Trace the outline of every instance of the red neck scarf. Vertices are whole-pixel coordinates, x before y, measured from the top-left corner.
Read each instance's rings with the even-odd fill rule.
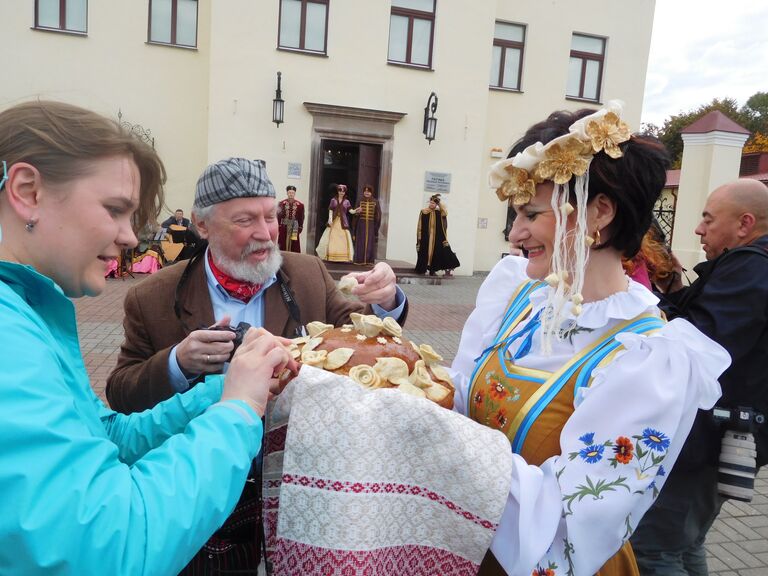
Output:
[[[254,295],[262,288],[262,284],[255,284],[235,279],[219,269],[214,263],[210,250],[208,252],[208,263],[213,274],[218,283],[224,288],[231,297],[238,299],[247,304]]]

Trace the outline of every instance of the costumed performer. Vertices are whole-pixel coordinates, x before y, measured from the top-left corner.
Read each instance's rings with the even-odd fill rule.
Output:
[[[69,298],[98,295],[105,287],[104,270],[123,251],[138,244],[134,231],[159,214],[165,170],[155,151],[110,120],[82,108],[57,102],[37,101],[16,105],[0,113],[0,222],[3,233],[0,250],[0,414],[0,489],[9,505],[0,517],[0,571],[9,574],[99,574],[176,575],[225,519],[238,500],[254,457],[260,452],[263,416],[273,374],[292,362],[277,337],[253,330],[247,334],[225,377],[217,376],[144,412],[127,416],[108,409],[91,389],[79,345],[74,307]]]
[[[354,251],[354,262],[358,264],[373,264],[376,257],[376,248],[381,220],[381,209],[378,202],[373,196],[373,186],[365,185],[363,189],[363,198],[356,208],[348,210],[355,216],[353,229]]]
[[[452,271],[461,265],[458,258],[451,248],[447,236],[447,207],[441,201],[440,194],[435,194],[430,197],[427,207],[420,211],[417,227],[417,256],[416,273],[423,274],[428,271],[433,277],[438,271],[445,270],[446,277],[452,275]]]
[[[339,183],[336,188],[337,194],[330,202],[327,226],[317,246],[316,253],[323,260],[335,262],[349,262],[353,260],[354,248],[350,230],[348,213],[352,206],[346,196],[347,186]]]
[[[453,367],[457,391],[455,409],[508,435],[513,455],[512,486],[500,524],[480,571],[481,575],[563,574],[627,576],[638,573],[628,538],[653,501],[680,452],[698,409],[712,406],[721,393],[716,377],[730,364],[727,353],[686,321],[663,322],[653,294],[625,276],[621,258],[634,256],[651,221],[651,210],[664,184],[669,155],[656,139],[633,135],[621,118],[621,102],[612,102],[599,111],[557,112],[530,128],[513,147],[507,159],[493,165],[489,182],[503,201],[513,198],[517,215],[509,237],[524,249],[529,259],[509,255],[496,265],[480,289],[475,309],[465,325]]]
[[[303,229],[304,219],[304,204],[295,199],[296,191],[296,187],[292,185],[287,185],[286,190],[287,198],[279,202],[277,208],[277,214],[279,222],[279,231],[278,242],[280,250],[298,253],[301,253],[300,240],[299,236]]]

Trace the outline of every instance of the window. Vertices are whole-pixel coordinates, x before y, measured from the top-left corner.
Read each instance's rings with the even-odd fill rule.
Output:
[[[190,47],[196,47],[197,43],[198,0],[149,0],[149,42]]]
[[[327,48],[328,0],[280,0],[280,16],[278,46],[280,48],[300,50],[326,54]]]
[[[388,60],[390,62],[421,66],[431,68],[432,58],[432,48],[434,32],[435,6],[435,0],[392,0],[389,41]]]
[[[573,33],[572,39],[566,96],[581,99],[599,101],[605,50],[605,38],[582,35]]]
[[[496,21],[495,27],[490,78],[490,86],[520,91],[523,54],[526,27],[522,25],[506,23]]]
[[[35,0],[35,28],[51,29],[85,33],[87,30],[87,0]]]

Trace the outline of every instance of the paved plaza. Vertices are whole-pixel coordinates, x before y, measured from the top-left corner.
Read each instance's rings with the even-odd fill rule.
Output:
[[[710,573],[720,576],[768,576],[768,466],[757,479],[755,497],[750,504],[727,502],[707,539]],[[408,284],[401,285],[410,300],[410,310],[405,332],[414,341],[430,344],[448,360],[452,359],[457,349],[462,325],[473,308],[474,299],[483,278],[477,277],[457,277],[438,285]],[[142,276],[137,274],[135,278],[108,280],[106,289],[100,297],[75,300],[82,351],[94,390],[103,398],[106,378],[114,365],[122,338],[123,299],[128,288],[142,280]]]

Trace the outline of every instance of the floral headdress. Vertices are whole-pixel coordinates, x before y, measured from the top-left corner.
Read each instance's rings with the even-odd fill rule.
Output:
[[[569,311],[576,317],[581,311],[583,279],[590,247],[596,239],[588,233],[586,222],[586,207],[588,194],[589,168],[595,154],[602,152],[615,159],[623,156],[619,145],[630,139],[630,128],[621,118],[623,103],[614,99],[603,108],[574,122],[567,133],[544,144],[536,142],[513,157],[494,163],[489,174],[489,183],[501,201],[511,201],[516,206],[527,204],[536,194],[536,185],[550,179],[554,184],[552,206],[556,220],[555,241],[550,274],[545,280],[552,288],[548,296],[547,313],[542,314],[543,347],[545,352],[551,349],[551,339],[556,336]],[[574,179],[573,190],[576,200],[577,221],[575,229],[567,233],[567,217],[575,210],[569,201],[571,191],[570,183]],[[566,236],[572,236],[572,242],[565,242]]]

